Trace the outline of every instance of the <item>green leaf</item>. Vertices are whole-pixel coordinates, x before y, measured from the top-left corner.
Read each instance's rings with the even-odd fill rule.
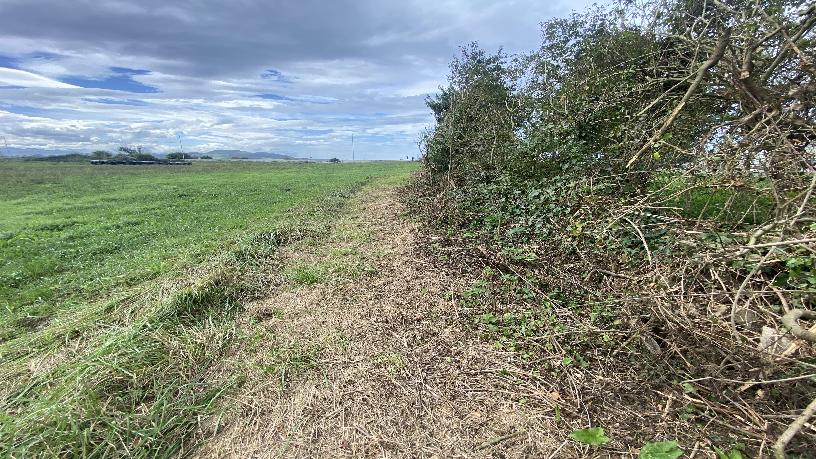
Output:
[[[717,459],[745,459],[740,449],[745,446],[739,444],[731,450],[727,452],[724,450],[715,446],[714,449],[717,455]]]
[[[684,383],[682,384],[683,392],[687,394],[692,394],[697,392],[696,387],[689,383]]]
[[[576,430],[570,434],[570,438],[581,443],[592,445],[601,445],[609,442],[610,440],[604,433],[604,429],[600,427],[596,427],[594,428],[588,428]]]
[[[640,450],[639,459],[676,459],[682,455],[682,451],[679,447],[676,441],[667,441],[663,442],[646,443]]]

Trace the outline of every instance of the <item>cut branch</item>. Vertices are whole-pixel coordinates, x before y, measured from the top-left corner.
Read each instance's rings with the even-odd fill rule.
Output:
[[[783,325],[796,337],[808,341],[812,343],[816,343],[816,333],[803,329],[798,323],[798,319],[816,320],[816,311],[813,311],[801,309],[793,309],[784,315],[781,319]]]
[[[816,413],[816,399],[814,399],[805,409],[799,417],[792,423],[788,427],[779,438],[773,447],[775,459],[785,459],[785,448],[790,441],[801,429],[810,417]]]

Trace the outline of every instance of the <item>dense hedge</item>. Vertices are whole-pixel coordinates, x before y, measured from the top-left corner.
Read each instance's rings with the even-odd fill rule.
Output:
[[[784,358],[768,355],[767,338],[784,339],[788,329],[781,317],[792,309],[814,311],[816,284],[816,215],[813,204],[816,156],[816,5],[798,0],[673,0],[626,2],[543,23],[541,48],[519,56],[487,52],[475,44],[467,45],[451,64],[448,84],[426,101],[437,122],[423,137],[424,169],[416,183],[417,205],[432,229],[456,246],[474,251],[488,264],[522,279],[526,287],[545,296],[534,308],[527,296],[509,303],[525,317],[557,304],[579,329],[573,313],[593,318],[599,304],[614,308],[621,334],[639,336],[653,349],[674,349],[683,359],[663,358],[665,374],[680,380],[708,381],[712,373],[735,381],[811,374],[815,351],[806,344]],[[779,434],[785,426],[774,413],[802,410],[816,389],[812,380],[802,376],[769,399],[744,401],[737,389],[703,384],[712,404],[739,399],[762,419],[745,428],[762,438]],[[607,381],[646,351],[612,339],[611,352],[595,345],[575,345],[600,361],[617,362],[596,376]],[[510,308],[505,296],[484,308]],[[806,445],[813,432],[797,437]],[[486,283],[506,278],[485,276]]]

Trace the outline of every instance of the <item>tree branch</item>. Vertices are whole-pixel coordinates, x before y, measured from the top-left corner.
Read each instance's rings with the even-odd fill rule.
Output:
[[[655,141],[661,138],[674,121],[698,87],[704,78],[707,71],[715,66],[722,58],[730,38],[731,33],[730,29],[726,29],[719,39],[713,54],[698,70],[695,78],[681,100],[659,130],[650,139],[629,161],[626,166],[628,168],[649,148],[653,145]]]

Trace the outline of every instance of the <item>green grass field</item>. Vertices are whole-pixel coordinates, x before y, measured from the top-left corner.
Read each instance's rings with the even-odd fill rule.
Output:
[[[243,302],[258,292],[268,270],[275,269],[275,248],[295,239],[318,238],[354,191],[371,181],[402,181],[416,166],[410,163],[306,164],[230,162],[198,162],[191,166],[95,166],[73,163],[6,161],[0,163],[0,262],[0,441],[13,456],[105,456],[164,457],[179,450],[202,415],[210,412],[218,396],[240,382],[235,378],[213,382],[206,374],[209,364],[220,357],[235,335],[234,319]]]

